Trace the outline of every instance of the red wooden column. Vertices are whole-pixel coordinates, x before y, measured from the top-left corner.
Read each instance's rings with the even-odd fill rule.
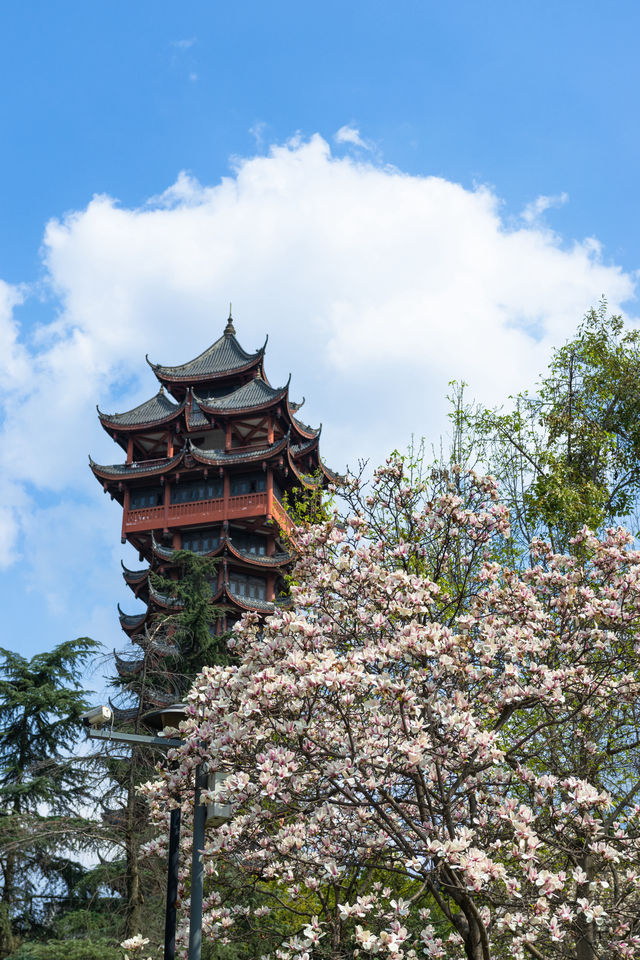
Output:
[[[128,487],[125,487],[124,493],[123,512],[121,539],[122,544],[126,542],[126,526],[130,505],[130,492]]]
[[[127,456],[126,463],[130,465],[133,461],[133,437],[134,436],[130,435],[127,442]]]
[[[229,474],[225,471],[223,478],[223,520],[228,520],[229,518],[230,483],[230,479]]]
[[[170,496],[170,485],[165,478],[164,487],[163,510],[163,529],[166,534],[169,528],[168,518],[169,514]]]
[[[269,522],[272,518],[273,509],[272,507],[273,501],[273,473],[271,469],[267,469],[267,519]]]

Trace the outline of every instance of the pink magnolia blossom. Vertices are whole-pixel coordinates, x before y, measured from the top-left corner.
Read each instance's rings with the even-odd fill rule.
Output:
[[[640,955],[640,752],[636,717],[639,698],[640,556],[623,530],[611,530],[602,542],[585,530],[576,541],[576,556],[557,556],[541,541],[532,545],[536,565],[519,573],[500,564],[500,543],[508,534],[508,519],[493,478],[453,471],[427,482],[409,483],[402,459],[393,457],[377,474],[366,497],[352,480],[344,493],[352,514],[295,533],[299,555],[291,589],[291,604],[264,619],[248,613],[233,636],[234,666],[205,668],[189,695],[190,717],[184,725],[185,744],[170,755],[179,767],[144,787],[160,823],[180,786],[186,812],[195,764],[205,761],[229,772],[218,798],[233,807],[233,818],[208,836],[203,858],[221,885],[227,870],[245,878],[280,910],[293,906],[295,933],[269,948],[279,960],[345,956],[506,958],[627,957]],[[206,904],[205,929],[211,940],[228,942],[241,915],[269,935],[269,914],[231,909],[213,895]]]

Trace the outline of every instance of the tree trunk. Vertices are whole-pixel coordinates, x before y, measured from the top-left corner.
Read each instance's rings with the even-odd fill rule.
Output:
[[[16,939],[13,934],[9,902],[0,902],[0,960],[10,956],[14,951],[17,945]]]
[[[139,845],[135,811],[136,803],[135,785],[133,774],[133,763],[131,763],[127,797],[125,850],[126,854],[126,870],[125,874],[126,894],[125,929],[125,937],[130,938],[140,933],[142,896],[140,886],[139,863]]]
[[[596,926],[593,921],[588,922],[583,917],[575,927],[576,960],[597,960],[596,945]],[[593,878],[594,868],[591,855],[587,852],[582,859],[581,865],[589,880],[583,885],[579,885],[577,889],[577,897],[588,897],[589,891],[589,881]]]
[[[13,899],[14,891],[15,865],[16,861],[15,854],[8,852],[3,864],[3,873],[4,883],[0,902],[10,905]]]

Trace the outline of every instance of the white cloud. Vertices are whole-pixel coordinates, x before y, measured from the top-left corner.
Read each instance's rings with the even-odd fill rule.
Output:
[[[82,555],[89,538],[118,542],[117,509],[92,528],[84,519],[101,494],[87,467],[87,452],[106,463],[120,459],[120,449],[100,430],[94,409],[123,410],[151,395],[158,387],[143,357],[166,363],[187,361],[220,335],[231,299],[239,340],[248,349],[256,349],[270,333],[266,368],[273,384],[283,383],[291,369],[293,393],[307,396],[304,420],[324,423],[322,446],[326,461],[339,470],[363,455],[378,461],[414,433],[435,439],[444,428],[446,382],[455,377],[467,380],[472,394],[492,403],[533,382],[554,345],[569,336],[587,308],[605,292],[614,311],[634,294],[633,277],[603,259],[598,243],[589,240],[566,244],[532,217],[516,230],[508,227],[496,194],[487,189],[470,190],[441,178],[412,176],[360,159],[333,156],[327,142],[316,136],[272,148],[268,154],[238,162],[233,174],[208,187],[184,172],[165,192],[138,209],[121,208],[109,197],[97,196],[83,209],[47,224],[44,239],[45,266],[56,302],[51,321],[21,338],[13,311],[23,293],[0,285],[0,366],[5,415],[0,427],[0,475],[9,494],[3,501],[4,562],[14,556],[20,525],[30,543],[48,524],[63,531],[65,511],[75,515],[64,549]],[[54,551],[55,536],[40,536],[43,551]],[[354,128],[343,128],[342,141],[356,145]],[[47,582],[47,596],[55,597],[55,583]],[[538,198],[539,212],[549,198]]]
[[[0,279],[0,390],[20,389],[29,374],[29,365],[27,352],[24,347],[19,341],[19,327],[14,315],[15,307],[22,303],[25,295],[24,289],[8,284]]]
[[[195,36],[190,38],[173,41],[171,45],[181,50],[185,50],[190,48],[196,43],[197,39]]]
[[[372,144],[362,138],[358,129],[352,126],[344,125],[336,132],[333,139],[337,144],[349,144],[369,151],[373,150]]]
[[[555,195],[541,195],[526,205],[521,215],[523,220],[528,224],[532,224],[539,220],[542,215],[546,210],[562,206],[568,202],[570,196],[565,192]]]

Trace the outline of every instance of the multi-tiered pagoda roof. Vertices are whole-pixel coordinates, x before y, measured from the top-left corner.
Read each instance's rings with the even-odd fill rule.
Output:
[[[154,590],[150,572],[171,573],[174,549],[188,549],[219,560],[217,582],[212,584],[212,600],[223,607],[226,627],[245,610],[268,612],[277,601],[291,556],[286,533],[291,524],[285,508],[286,494],[296,487],[317,487],[337,478],[319,458],[320,428],[309,427],[296,416],[302,404],[294,402],[289,397],[290,379],[281,387],[272,386],[263,370],[266,343],[252,354],[243,349],[236,338],[233,322],[230,317],[221,337],[195,359],[174,367],[148,362],[161,385],[154,397],[126,412],[109,414],[98,411],[102,426],[127,454],[123,462],[103,465],[90,460],[91,469],[106,491],[123,506],[122,540],[131,542],[149,566],[139,570],[123,569],[123,577],[136,597],[147,604],[147,610],[136,614],[119,613],[123,630],[135,640],[141,638],[155,614],[171,608],[171,602]],[[135,666],[129,661],[122,669],[132,671]]]

